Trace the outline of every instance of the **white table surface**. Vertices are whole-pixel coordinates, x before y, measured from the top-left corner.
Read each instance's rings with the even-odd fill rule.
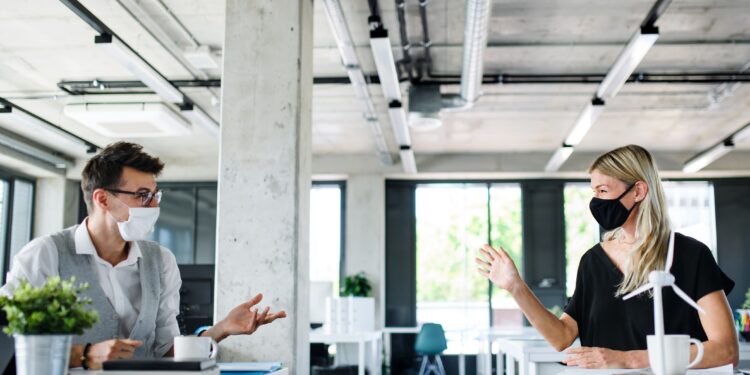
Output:
[[[500,327],[492,327],[494,328],[478,331],[477,338],[483,345],[480,352],[477,357],[477,373],[480,375],[487,375],[492,374],[492,348],[496,341],[500,339],[510,339],[514,338],[521,339],[530,339],[537,340],[543,338],[534,327],[510,327],[506,328]],[[504,368],[503,355],[499,354],[496,358],[497,368]]]
[[[381,373],[380,358],[380,344],[383,333],[380,331],[344,333],[328,333],[322,327],[309,332],[309,343],[339,344],[348,343],[358,345],[358,375],[365,375],[365,347],[368,342],[370,345],[372,360],[370,371],[371,374],[377,375]]]
[[[570,367],[558,373],[560,375],[609,375],[630,374],[634,375],[639,374],[646,374],[651,375],[654,373],[649,369],[581,369],[573,367]],[[724,375],[733,374],[733,368],[731,364],[729,365],[707,369],[688,370],[686,374],[689,375]]]
[[[494,341],[499,346],[498,361],[498,369],[503,367],[502,354],[507,354],[512,359],[518,362],[519,370],[519,375],[544,375],[550,372],[558,372],[553,365],[566,357],[565,352],[558,352],[543,339],[535,339],[532,335],[522,340],[516,338],[499,338]],[[581,375],[608,375],[628,373],[651,373],[647,370],[617,369],[594,370],[559,367],[568,373],[572,372]],[[739,342],[739,360],[750,360],[750,342]],[[693,370],[688,371],[688,374],[702,374],[711,375],[720,372],[725,373],[732,373],[730,365],[730,371],[724,371],[725,367],[709,369]],[[515,363],[511,360],[506,360],[504,364],[508,373],[515,373]],[[576,340],[572,347],[580,346],[580,342]],[[543,372],[542,366],[546,367]]]

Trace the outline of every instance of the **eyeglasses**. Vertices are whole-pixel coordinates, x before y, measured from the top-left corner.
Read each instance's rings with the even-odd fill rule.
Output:
[[[134,192],[115,189],[103,189],[112,193],[128,194],[141,199],[141,207],[149,207],[155,198],[157,205],[160,204],[161,199],[163,194],[162,190],[150,191],[138,191]]]

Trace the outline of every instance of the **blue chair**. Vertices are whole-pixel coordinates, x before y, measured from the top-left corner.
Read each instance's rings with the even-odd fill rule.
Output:
[[[417,337],[414,350],[422,356],[422,362],[419,375],[428,375],[432,373],[439,375],[446,375],[440,356],[447,348],[447,343],[444,330],[440,324],[426,323],[422,327]],[[430,361],[430,356],[434,356],[434,362]]]

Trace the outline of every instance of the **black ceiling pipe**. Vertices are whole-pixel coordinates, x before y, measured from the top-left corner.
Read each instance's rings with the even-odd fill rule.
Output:
[[[659,83],[682,84],[718,84],[726,82],[750,82],[750,73],[722,72],[697,72],[695,73],[635,73],[628,79],[627,83]],[[133,80],[128,81],[116,80],[111,81],[94,79],[85,81],[62,81],[57,84],[60,89],[72,95],[123,94],[149,94],[153,93],[141,81]],[[603,79],[605,74],[506,74],[504,75],[485,75],[483,80],[484,84],[599,84]],[[198,88],[203,87],[216,88],[221,87],[221,79],[211,79],[207,80],[175,80],[171,81],[177,88],[194,87]],[[456,85],[460,84],[460,75],[445,75],[438,79],[424,79],[414,82],[414,84],[435,84]],[[350,84],[349,77],[316,77],[313,81],[314,85],[329,84]],[[377,76],[365,76],[370,84],[378,84],[379,80]]]

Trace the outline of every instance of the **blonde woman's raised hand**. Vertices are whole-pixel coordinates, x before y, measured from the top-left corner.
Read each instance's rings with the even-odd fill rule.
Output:
[[[475,260],[478,266],[477,271],[483,276],[487,278],[497,286],[505,290],[510,291],[522,282],[520,275],[513,261],[504,249],[499,246],[497,250],[486,243],[479,251],[479,255]]]

